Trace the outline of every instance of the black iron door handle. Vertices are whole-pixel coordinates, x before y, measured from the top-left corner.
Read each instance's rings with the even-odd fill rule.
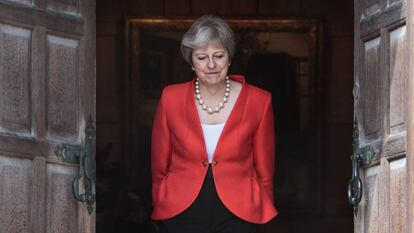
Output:
[[[358,122],[355,117],[354,124],[354,140],[353,147],[354,153],[351,157],[352,163],[352,177],[348,184],[348,191],[347,189],[348,201],[352,206],[353,204],[355,216],[358,211],[358,205],[361,200],[363,192],[363,187],[359,172],[361,165],[369,165],[372,161],[374,157],[374,151],[372,146],[366,146],[362,148],[359,148],[359,139]]]
[[[74,178],[72,184],[72,192],[75,199],[80,202],[86,203],[89,214],[91,214],[93,210],[93,205],[95,201],[96,197],[96,163],[95,159],[96,149],[96,133],[95,129],[93,125],[93,121],[90,115],[87,120],[87,124],[85,130],[85,143],[84,147],[78,147],[66,144],[57,147],[54,151],[57,157],[63,161],[69,163],[79,164],[79,173]],[[84,192],[80,194],[79,187],[79,182],[82,181],[83,188]]]
[[[363,188],[362,187],[362,182],[359,176],[360,162],[359,156],[353,155],[351,156],[352,164],[352,177],[348,184],[348,192],[347,194],[349,203],[354,206],[358,206],[359,202],[361,201]]]

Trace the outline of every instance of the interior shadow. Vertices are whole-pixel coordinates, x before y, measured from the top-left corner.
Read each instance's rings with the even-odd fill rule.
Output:
[[[319,118],[321,108],[319,100],[321,93],[318,89],[320,65],[319,41],[320,23],[314,20],[234,20],[228,19],[236,34],[237,48],[228,74],[245,74],[247,82],[262,88],[272,93],[275,118],[276,146],[276,171],[274,181],[276,208],[284,214],[270,227],[263,227],[260,232],[278,232],[292,224],[288,219],[296,219],[320,211],[320,161],[322,157]],[[156,232],[155,226],[150,219],[151,207],[150,143],[152,121],[162,88],[166,85],[191,80],[193,73],[190,67],[181,56],[179,48],[182,36],[192,23],[192,19],[176,20],[128,19],[125,38],[124,103],[123,115],[125,119],[123,133],[124,139],[123,163],[114,167],[104,162],[98,163],[97,174],[99,178],[98,182],[97,223],[97,232]]]

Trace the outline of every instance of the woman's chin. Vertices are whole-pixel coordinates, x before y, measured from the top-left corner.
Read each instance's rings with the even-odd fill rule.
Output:
[[[218,74],[206,74],[208,75],[204,75],[204,80],[209,83],[215,83],[220,82],[226,77],[222,77],[222,75]]]
[[[220,78],[207,78],[206,81],[208,84],[218,84],[222,82]]]

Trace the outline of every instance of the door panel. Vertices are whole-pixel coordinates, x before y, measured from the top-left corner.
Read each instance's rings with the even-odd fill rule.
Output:
[[[379,37],[375,37],[363,42],[363,50],[364,54],[362,62],[365,68],[363,74],[361,77],[361,90],[369,90],[367,91],[361,91],[361,105],[363,105],[363,121],[363,125],[364,135],[367,139],[372,140],[376,139],[380,136],[381,130],[380,131],[381,123],[381,99],[380,88],[381,90],[380,63],[379,57],[380,51],[380,43],[381,41]]]
[[[32,123],[31,118],[30,99],[31,101],[30,90],[31,83],[30,74],[30,46],[32,34],[31,30],[28,30],[23,28],[5,24],[0,24],[0,44],[1,48],[0,61],[0,66],[1,74],[0,81],[1,85],[0,106],[0,132],[8,132],[30,136]]]
[[[361,209],[364,213],[365,221],[363,225],[364,232],[369,233],[375,233],[379,232],[378,227],[378,221],[380,216],[379,207],[379,167],[375,166],[370,168],[365,171],[364,188],[365,188],[364,193],[365,198],[366,196],[366,201]]]
[[[406,220],[407,218],[407,200],[404,194],[406,194],[408,190],[407,191],[406,178],[407,178],[406,171],[406,158],[402,158],[389,162],[389,174],[390,178],[389,191],[389,200],[391,213],[390,214],[390,225],[393,227],[391,232],[396,233],[405,233],[407,228]]]
[[[79,1],[75,0],[64,0],[66,1],[58,0],[49,0],[47,3],[47,9],[53,11],[54,11],[65,14],[79,15]]]
[[[0,228],[0,232],[30,232],[30,224],[31,182],[32,162],[28,159],[16,158],[0,155],[0,202],[2,206],[0,210],[1,221]]]
[[[354,110],[356,119],[359,123],[356,129],[359,133],[359,147],[372,146],[375,152],[374,160],[371,164],[361,168],[361,178],[363,182],[363,196],[355,218],[355,232],[361,233],[374,232],[384,233],[409,232],[407,221],[409,214],[408,199],[410,191],[407,187],[408,172],[407,161],[407,134],[406,115],[409,107],[407,103],[408,65],[408,42],[406,22],[406,8],[407,2],[412,0],[379,1],[355,0],[355,65],[354,75],[356,92]]]
[[[380,1],[378,0],[363,0],[364,12],[367,17],[376,13],[380,11],[381,10]]]
[[[60,36],[47,35],[47,91],[48,106],[47,110],[47,126],[48,138],[51,140],[68,141],[75,144],[80,141],[79,129],[79,120],[80,108],[79,99],[81,87],[79,81],[79,69],[80,65],[79,52],[79,40],[71,39]]]
[[[95,213],[89,214],[85,205],[75,201],[72,192],[72,180],[79,172],[78,166],[60,161],[54,154],[54,150],[58,145],[65,143],[75,146],[82,146],[85,140],[84,135],[87,116],[95,118],[95,0],[0,0],[0,207],[0,232],[58,232],[62,233],[73,232],[95,232]]]
[[[389,115],[389,128],[388,132],[391,134],[395,134],[406,131],[404,126],[405,120],[405,111],[404,109],[406,97],[406,93],[405,89],[407,85],[407,73],[408,71],[406,63],[407,58],[406,35],[406,25],[404,24],[392,29],[388,32],[388,50],[390,51],[388,59],[388,64],[390,68],[389,77],[390,94]]]
[[[79,207],[72,194],[72,181],[74,176],[77,172],[77,168],[64,166],[55,164],[48,164],[47,167],[47,185],[48,183],[46,200],[47,206],[47,233],[52,232],[61,232],[74,233],[79,232],[78,225],[79,217]]]

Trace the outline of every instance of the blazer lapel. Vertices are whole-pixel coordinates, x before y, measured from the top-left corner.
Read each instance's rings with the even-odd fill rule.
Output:
[[[234,137],[231,137],[232,143],[224,143],[225,139],[233,132],[237,131],[242,119],[244,110],[246,103],[247,94],[248,94],[246,82],[244,77],[240,75],[230,75],[229,78],[233,80],[241,82],[242,84],[241,92],[240,93],[233,108],[230,113],[218,141],[213,157],[215,159],[220,156],[221,152],[219,151],[228,151],[230,145],[233,148],[239,148],[239,146],[232,145],[237,142],[233,140],[237,140],[238,144],[238,138]],[[189,138],[191,142],[188,146],[201,153],[196,153],[202,155],[204,160],[208,161],[208,157],[206,149],[204,136],[202,130],[201,123],[196,106],[194,94],[194,86],[195,76],[190,82],[186,99],[186,105],[187,129],[188,131],[187,136],[196,138]]]
[[[221,159],[220,157],[232,152],[236,149],[238,150],[240,148],[239,143],[239,128],[242,122],[243,114],[245,110],[247,96],[248,94],[248,87],[244,77],[240,75],[231,75],[230,78],[234,80],[238,81],[242,83],[242,88],[234,106],[229,115],[218,142],[212,159]]]
[[[188,151],[197,151],[197,156],[202,156],[202,159],[207,160],[206,158],[208,158],[204,141],[204,136],[202,131],[201,124],[195,104],[194,88],[195,76],[190,82],[189,87],[187,91],[186,104],[185,109],[186,107],[187,127],[187,135],[186,142],[188,142],[187,147],[192,148]]]

